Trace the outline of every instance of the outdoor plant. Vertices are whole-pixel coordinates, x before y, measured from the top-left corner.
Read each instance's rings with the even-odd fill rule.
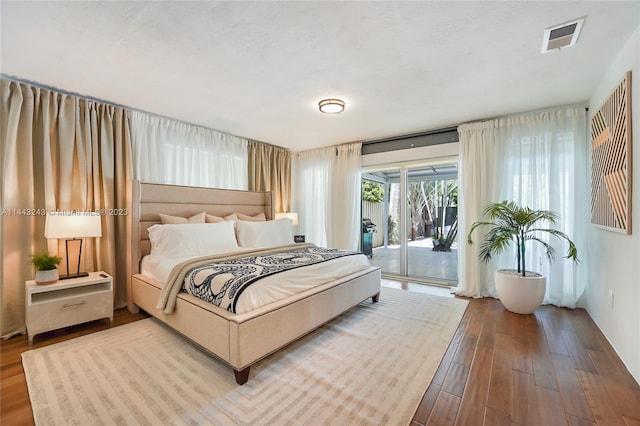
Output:
[[[433,251],[451,252],[451,247],[456,240],[457,236],[458,228],[458,221],[456,217],[456,219],[449,229],[445,235],[441,233],[440,228],[436,227],[432,234],[433,244]]]
[[[384,190],[382,186],[378,183],[369,181],[363,181],[362,186],[362,200],[374,203],[379,203],[383,201],[384,197]]]
[[[56,269],[56,265],[60,263],[62,259],[60,257],[51,255],[47,252],[42,252],[31,255],[31,262],[37,271],[44,271],[49,270]]]
[[[540,234],[548,233],[560,239],[566,240],[569,245],[566,257],[578,263],[577,250],[575,245],[565,233],[557,230],[537,226],[541,222],[546,222],[550,224],[554,224],[558,216],[553,212],[545,210],[533,210],[528,207],[521,207],[515,202],[509,202],[505,200],[499,203],[491,203],[483,211],[484,215],[488,217],[490,221],[480,221],[473,223],[468,234],[468,243],[473,245],[472,234],[475,229],[481,226],[490,226],[481,247],[479,257],[487,263],[494,255],[502,252],[513,243],[515,243],[517,258],[517,271],[524,277],[526,272],[525,265],[525,250],[527,241],[536,241],[544,246],[546,254],[550,261],[554,260],[555,252],[552,246],[540,238]]]

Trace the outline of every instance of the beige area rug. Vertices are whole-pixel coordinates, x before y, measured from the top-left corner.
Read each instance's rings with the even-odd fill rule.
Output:
[[[379,303],[373,304],[368,300],[312,333],[254,365],[248,384],[237,386],[230,368],[155,320],[147,319],[23,353],[22,357],[36,424],[77,425],[104,424],[140,425],[193,424],[242,424],[246,425],[317,424],[345,425],[360,424],[409,425],[469,302],[394,289],[383,288]]]

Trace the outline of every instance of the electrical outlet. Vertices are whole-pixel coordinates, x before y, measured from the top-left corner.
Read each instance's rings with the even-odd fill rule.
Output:
[[[612,289],[609,289],[608,293],[609,301],[611,309],[615,308],[614,307],[614,293]]]

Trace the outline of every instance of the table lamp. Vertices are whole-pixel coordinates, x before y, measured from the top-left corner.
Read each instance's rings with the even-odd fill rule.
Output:
[[[101,237],[101,219],[99,214],[90,212],[81,212],[69,211],[67,212],[48,213],[46,217],[44,237],[48,239],[65,239],[66,261],[67,275],[60,275],[60,279],[65,279],[89,276],[87,272],[80,272],[81,255],[83,238],[97,237]],[[78,262],[76,274],[71,274],[69,268],[69,241],[79,241]]]

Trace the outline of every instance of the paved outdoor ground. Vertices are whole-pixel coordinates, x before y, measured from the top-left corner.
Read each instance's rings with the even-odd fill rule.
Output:
[[[433,245],[431,238],[427,238],[409,242],[408,252],[409,256],[408,276],[427,280],[431,278],[440,281],[451,281],[453,286],[457,284],[457,250],[455,245],[451,252],[436,252],[432,250]],[[383,273],[398,275],[400,271],[400,245],[391,245],[386,248],[382,247],[374,248],[371,260],[372,265],[381,267]]]

